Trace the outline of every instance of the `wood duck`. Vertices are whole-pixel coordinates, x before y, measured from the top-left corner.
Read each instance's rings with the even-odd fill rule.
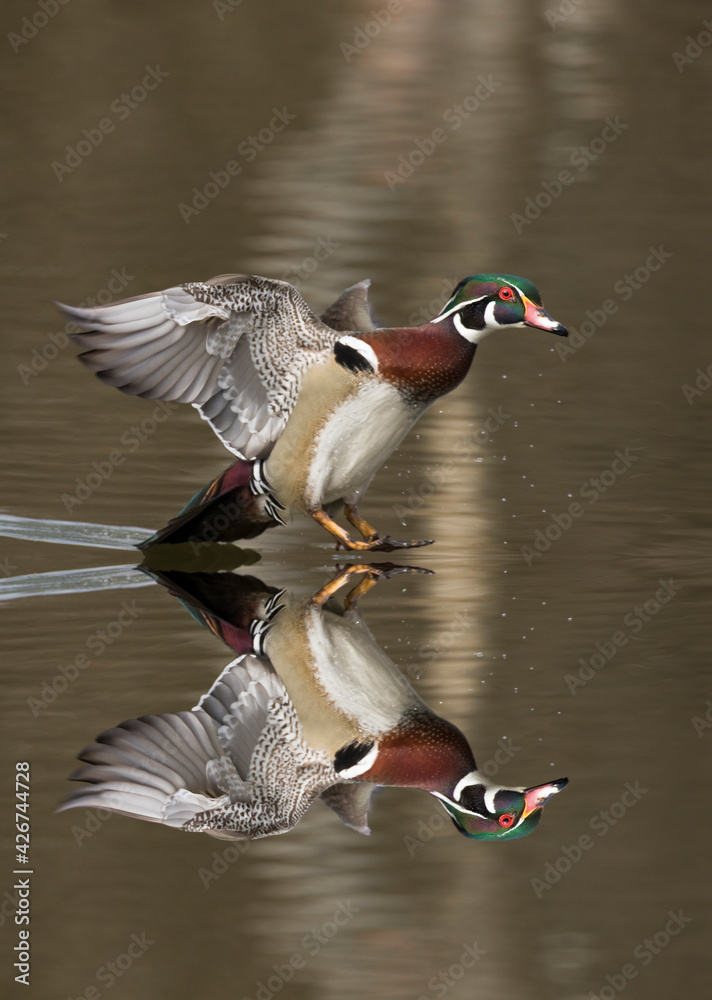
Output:
[[[223,838],[255,838],[290,830],[319,796],[352,828],[368,834],[368,805],[375,785],[422,788],[440,800],[460,832],[477,840],[510,840],[530,834],[539,822],[543,805],[567,784],[566,778],[529,788],[499,786],[478,771],[467,739],[452,723],[432,712],[378,645],[358,615],[357,600],[378,579],[403,568],[352,566],[307,601],[293,601],[282,591],[266,588],[259,580],[226,574],[153,573],[195,616],[242,655],[230,664],[193,711],[129,721],[107,732],[79,756],[87,764],[71,777],[93,784],[70,795],[61,808],[92,806]],[[324,608],[339,588],[356,574],[368,574],[347,598],[342,614]]]
[[[493,331],[526,326],[564,336],[568,331],[545,312],[536,286],[522,277],[500,274],[481,274],[461,280],[438,317],[415,328],[374,329],[367,309],[367,281],[351,287],[319,320],[295,288],[287,283],[256,276],[227,275],[89,309],[61,306],[73,321],[89,332],[76,335],[77,342],[88,350],[79,357],[101,379],[129,394],[193,404],[239,461],[195,496],[179,515],[141,547],[158,542],[213,542],[252,538],[297,512],[314,517],[345,549],[388,551],[430,543],[398,541],[382,536],[358,514],[358,504],[376,472],[431,403],[457,386],[469,371],[478,343]],[[332,518],[342,506],[347,519],[363,538],[354,538]]]

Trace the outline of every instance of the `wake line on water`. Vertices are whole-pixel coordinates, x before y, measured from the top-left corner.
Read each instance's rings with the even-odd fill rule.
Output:
[[[83,522],[35,519],[0,513],[0,536],[33,541],[42,541],[55,544],[65,544],[104,548],[129,550],[152,535],[153,531],[143,528],[106,525]]]
[[[152,585],[153,581],[134,566],[119,565],[71,570],[64,570],[13,577],[0,581],[0,602],[21,598],[44,595],[65,594],[102,590],[134,588]]]

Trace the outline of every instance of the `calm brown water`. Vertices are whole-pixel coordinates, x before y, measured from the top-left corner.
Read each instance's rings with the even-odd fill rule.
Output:
[[[710,785],[709,666],[712,391],[684,392],[712,362],[707,316],[711,45],[700,45],[676,67],[710,10],[702,4],[584,2],[565,18],[544,4],[406,2],[384,27],[386,3],[245,3],[65,4],[25,44],[11,40],[39,7],[6,4],[3,104],[8,178],[2,190],[0,269],[3,279],[3,509],[13,515],[156,528],[229,461],[191,407],[174,413],[138,442],[131,428],[152,414],[153,405],[109,391],[76,363],[51,300],[78,303],[108,288],[118,298],[234,270],[289,278],[321,310],[349,283],[370,276],[375,313],[383,324],[424,321],[463,275],[491,269],[526,275],[537,283],[553,316],[579,332],[565,353],[544,334],[516,331],[486,340],[464,385],[428,414],[373,483],[363,511],[393,535],[437,538],[436,546],[406,558],[435,570],[435,577],[396,578],[365,599],[362,611],[372,630],[428,702],[468,733],[479,764],[492,759],[503,736],[519,749],[500,769],[502,783],[530,785],[567,774],[571,781],[530,838],[503,845],[470,842],[435,822],[436,806],[424,793],[390,790],[377,795],[370,839],[358,837],[318,803],[291,835],[252,843],[206,890],[199,876],[226,849],[217,842],[114,816],[89,836],[88,814],[52,814],[79,749],[125,717],[189,708],[230,658],[159,587],[32,597],[3,604],[2,893],[12,892],[12,784],[16,759],[32,764],[32,988],[36,997],[219,998],[496,997],[500,1000],[576,1000],[620,992],[649,1000],[704,992],[708,951]],[[307,595],[330,577],[336,557],[317,526],[300,524],[264,537],[259,576]],[[132,562],[131,553],[2,539],[0,561],[5,576]],[[27,701],[118,617],[123,601],[135,601],[135,619],[52,704],[33,717]],[[123,460],[81,504],[65,499],[118,448]],[[2,977],[11,983],[16,931],[2,907]],[[352,914],[335,937],[317,939],[340,905]],[[127,952],[133,934],[136,958],[115,977],[106,967]],[[296,954],[305,960],[289,981],[269,979]],[[483,955],[459,978],[463,949],[476,943]],[[478,433],[492,410],[502,416],[496,433]],[[201,197],[213,171],[225,186]],[[691,923],[671,925],[670,910]]]

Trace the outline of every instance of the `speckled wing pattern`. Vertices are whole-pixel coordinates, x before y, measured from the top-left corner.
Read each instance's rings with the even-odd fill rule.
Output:
[[[304,372],[309,366],[327,361],[338,334],[318,319],[298,292],[286,282],[251,276],[244,281],[216,286],[189,284],[181,286],[198,301],[209,301],[235,314],[248,314],[250,318],[247,336],[234,341],[228,328],[216,334],[209,349],[225,356],[225,362],[219,373],[215,390],[209,399],[197,407],[229,450],[246,459],[265,457],[281,433],[296,402]]]
[[[327,360],[339,334],[316,317],[298,291],[287,282],[248,275],[224,275],[205,282],[188,283],[151,294],[92,308],[60,307],[87,332],[74,337],[87,351],[81,355],[82,361],[104,381],[132,395],[194,404],[230,451],[246,460],[265,457],[282,431],[296,401],[304,370]]]
[[[340,781],[328,756],[304,743],[298,718],[281,681],[267,659],[250,654],[232,660],[194,710],[130,720],[105,732],[79,755],[84,764],[71,778],[88,784],[70,794],[59,808],[95,807],[189,831],[204,832],[220,839],[250,839],[289,831],[302,817],[314,800],[325,790]]]
[[[299,722],[291,702],[286,694],[271,699],[262,732],[252,754],[246,787],[249,797],[224,801],[216,808],[198,814],[182,826],[183,830],[212,832],[219,831],[236,837],[253,839],[287,832],[296,825],[316,798],[339,779],[327,755],[309,747],[302,739]],[[230,723],[219,731],[221,742],[231,740]]]

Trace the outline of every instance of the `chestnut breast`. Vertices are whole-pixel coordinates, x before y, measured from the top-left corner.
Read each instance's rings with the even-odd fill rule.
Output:
[[[371,345],[379,358],[379,374],[381,378],[394,384],[413,402],[427,404],[453,390],[463,379],[469,370],[477,347],[460,335],[449,319],[437,324],[431,323],[418,327],[385,329],[359,335],[360,339]]]

